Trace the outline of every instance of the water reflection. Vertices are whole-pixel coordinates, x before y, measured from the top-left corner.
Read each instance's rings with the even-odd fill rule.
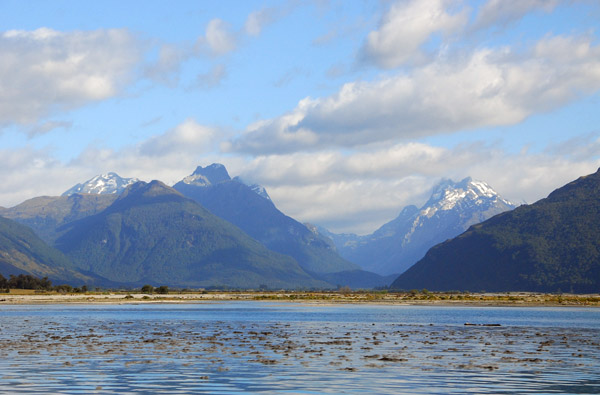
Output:
[[[592,309],[555,309],[429,308],[389,306],[319,306],[244,302],[200,305],[46,306],[1,306],[0,311],[0,348],[5,356],[0,362],[0,394],[25,393],[183,393],[394,393],[419,394],[600,393],[599,313]],[[464,326],[464,322],[501,323],[500,327]]]

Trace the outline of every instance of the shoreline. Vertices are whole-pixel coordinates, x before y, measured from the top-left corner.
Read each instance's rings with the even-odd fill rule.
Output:
[[[579,295],[575,294],[547,294],[518,292],[510,293],[464,293],[466,294],[428,292],[416,293],[392,293],[370,292],[339,293],[335,292],[220,292],[216,291],[197,293],[184,293],[172,292],[168,294],[145,294],[138,292],[96,292],[64,294],[56,293],[41,293],[22,291],[8,294],[0,294],[0,305],[17,305],[106,304],[183,304],[238,301],[279,302],[317,304],[321,305],[354,304],[425,306],[476,306],[499,307],[600,307],[600,294]]]

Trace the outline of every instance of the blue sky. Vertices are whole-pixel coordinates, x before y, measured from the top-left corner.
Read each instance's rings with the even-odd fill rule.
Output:
[[[220,161],[232,174],[265,186],[278,207],[288,215],[338,231],[367,233],[396,216],[405,204],[423,204],[434,184],[443,178],[461,179],[468,176],[488,182],[504,197],[518,203],[535,201],[567,182],[600,168],[600,4],[596,1],[525,0],[269,1],[12,1],[0,0],[0,144],[1,206],[8,207],[39,195],[58,195],[76,183],[113,170],[122,176],[175,183],[198,167]]]

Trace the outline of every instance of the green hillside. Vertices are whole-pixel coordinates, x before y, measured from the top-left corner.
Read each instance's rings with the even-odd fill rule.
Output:
[[[102,212],[67,225],[66,233],[57,240],[56,246],[71,258],[77,267],[104,277],[112,281],[130,285],[153,284],[163,284],[176,287],[197,287],[220,286],[253,288],[265,285],[270,288],[328,287],[327,283],[313,279],[292,258],[272,252],[233,225],[215,216],[195,202],[184,197],[173,189],[157,181],[149,183],[140,182],[131,186],[110,206]]]
[[[45,196],[33,198],[11,208],[5,209],[0,209],[0,215],[26,225],[34,230],[36,234],[49,244],[53,244],[56,239],[60,236],[60,227],[65,224],[97,213],[103,210],[115,201],[118,195],[76,194],[68,196],[52,197]]]
[[[600,171],[578,179],[551,193],[548,197],[533,204],[519,207],[513,211],[501,214],[471,228],[460,236],[432,248],[422,260],[394,281],[392,288],[401,289],[426,288],[430,290],[512,291],[571,292],[600,292],[600,198]]]
[[[76,285],[94,282],[91,278],[77,272],[67,257],[57,250],[47,245],[30,228],[11,220],[0,217],[0,274],[8,278],[9,275],[29,274],[38,277],[49,277],[54,283],[61,283],[65,282]]]

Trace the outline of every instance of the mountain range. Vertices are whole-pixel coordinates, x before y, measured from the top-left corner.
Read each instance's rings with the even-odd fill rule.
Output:
[[[56,241],[56,247],[67,255],[79,269],[99,275],[111,281],[130,286],[139,286],[145,284],[167,284],[174,287],[201,287],[218,286],[242,288],[257,288],[263,285],[270,288],[298,288],[329,287],[327,283],[312,278],[291,258],[271,251],[236,227],[211,213],[200,205],[159,181],[138,182],[128,187],[109,207],[97,214],[69,223],[64,232]]]
[[[223,165],[213,164],[196,170],[172,187],[157,181],[132,183],[112,173],[75,187],[95,193],[64,192],[63,196],[33,198],[11,208],[0,208],[0,273],[47,276],[54,282],[115,287],[136,287],[146,283],[184,288],[205,287],[323,289],[346,285],[356,288],[380,287],[392,283],[392,289],[471,290],[506,291],[510,290],[596,292],[600,291],[600,237],[597,225],[600,213],[600,172],[577,180],[557,190],[539,202],[514,209],[485,183],[468,178],[456,183],[447,179],[435,187],[430,199],[420,208],[409,206],[403,209],[398,217],[368,236],[336,235],[311,224],[302,224],[278,210],[264,188],[258,185],[248,185],[239,178],[231,178]],[[388,274],[405,271],[401,276]]]
[[[368,288],[388,285],[393,279],[366,272],[356,265],[340,257],[330,240],[278,210],[267,194],[264,188],[258,185],[247,185],[238,178],[231,178],[223,165],[213,164],[206,167],[198,167],[193,173],[174,185],[174,188],[186,196],[196,201],[216,215],[232,223],[273,251],[293,257],[305,271],[314,277],[336,285],[345,285]]]
[[[600,169],[595,173],[578,179],[552,192],[548,197],[530,205],[522,205],[514,210],[500,214],[484,222],[472,226],[464,233],[429,250],[425,257],[396,279],[390,287],[396,289],[408,289],[492,291],[497,292],[512,291],[567,292],[587,293],[600,291],[600,193]]]
[[[198,202],[216,215],[232,223],[263,244],[274,251],[294,257],[303,268],[310,272],[317,273],[328,273],[361,269],[358,265],[346,261],[338,255],[329,241],[314,233],[302,224],[279,211],[270,199],[256,192],[256,188],[251,188],[237,179],[231,179],[224,166],[216,163],[205,168],[198,167],[193,174],[176,183],[173,188],[188,197]]]
[[[330,240],[280,212],[273,203],[264,188],[258,185],[247,185],[238,177],[232,179],[223,165],[215,164],[199,168],[175,186],[195,201],[185,199],[186,204],[171,201],[168,209],[155,202],[147,205],[147,195],[133,192],[144,186],[143,182],[130,183],[114,173],[93,178],[68,190],[61,197],[40,197],[31,199],[9,209],[0,209],[0,214],[29,226],[49,244],[65,253],[79,270],[97,276],[97,285],[116,285],[132,286],[144,282],[169,281],[169,285],[185,287],[226,286],[242,288],[264,286],[286,288],[330,288],[347,285],[357,288],[369,288],[388,285],[393,279],[364,271],[339,256]],[[230,272],[225,277],[204,273],[204,280],[199,280],[190,271],[190,262],[194,261],[197,268],[203,264],[203,247],[180,252],[172,238],[186,238],[181,232],[193,233],[197,226],[193,221],[175,222],[178,215],[186,216],[191,206],[204,211],[220,221],[215,228],[230,227],[243,234],[247,239],[236,239],[236,243],[243,245],[228,257],[235,264],[218,269],[223,274]],[[176,190],[161,184],[163,188],[160,199],[184,199]],[[131,207],[140,202],[140,207],[115,215],[116,207],[122,207],[125,197]],[[178,265],[166,257],[186,255],[188,266]],[[286,268],[266,268],[277,256]],[[252,256],[250,268],[242,269],[237,263],[246,261],[247,256]],[[169,211],[171,215],[159,220],[153,217],[161,211]],[[104,232],[100,243],[93,234],[101,230]],[[248,245],[248,238],[263,249],[257,254],[256,245]],[[174,269],[167,277],[165,268],[172,264]],[[268,272],[285,274],[272,279]],[[152,239],[156,234],[162,234],[162,242]],[[130,184],[124,188],[105,187],[122,185],[126,183]],[[94,193],[80,193],[74,191],[86,191]],[[156,263],[159,258],[164,264]],[[116,241],[111,246],[109,240]]]
[[[12,219],[30,227],[47,243],[51,245],[59,237],[63,230],[62,226],[69,223],[98,213],[105,209],[114,202],[118,195],[108,192],[108,194],[74,194],[51,197],[46,196],[33,198],[11,208],[4,209],[0,209],[0,215],[7,218]]]
[[[140,181],[138,178],[123,178],[114,172],[110,172],[95,177],[80,184],[76,185],[64,192],[62,196],[69,196],[75,194],[121,194],[128,186]]]
[[[322,228],[319,229],[323,234],[330,237],[334,242],[340,255],[350,261],[358,264],[365,270],[383,275],[398,274],[402,273],[423,257],[430,248],[439,243],[459,235],[473,225],[502,212],[514,209],[515,205],[504,199],[485,182],[472,180],[469,176],[458,183],[451,180],[443,180],[435,186],[429,199],[420,209],[413,205],[405,207],[395,219],[385,224],[370,235],[360,236],[349,234],[335,234]]]

